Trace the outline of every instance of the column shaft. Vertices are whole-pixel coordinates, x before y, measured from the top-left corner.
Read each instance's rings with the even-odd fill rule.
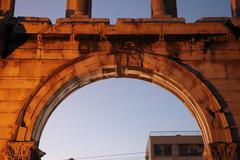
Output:
[[[0,16],[3,16],[9,18],[13,17],[14,15],[15,0],[0,0]]]
[[[66,17],[77,17],[90,18],[90,16],[91,18],[92,0],[67,0],[66,15]]]
[[[239,17],[240,17],[240,0],[231,0],[231,7],[232,13],[232,17],[236,17],[234,18]]]
[[[156,18],[171,17],[177,17],[177,7],[176,0],[151,0],[152,14],[152,18]]]

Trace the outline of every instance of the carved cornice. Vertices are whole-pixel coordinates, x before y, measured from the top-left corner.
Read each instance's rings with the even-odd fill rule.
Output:
[[[45,153],[38,149],[36,143],[34,142],[9,142],[7,147],[8,151],[8,154],[9,160],[40,160],[40,159]]]
[[[234,158],[237,145],[233,143],[213,143],[215,144],[210,144],[209,147],[206,148],[203,154],[203,156],[204,160],[235,160]]]

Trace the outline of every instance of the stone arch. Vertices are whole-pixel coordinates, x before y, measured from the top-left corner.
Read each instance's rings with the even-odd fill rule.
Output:
[[[41,83],[30,97],[24,107],[18,121],[19,127],[13,139],[15,141],[33,141],[38,142],[40,138],[42,130],[50,115],[62,100],[70,94],[70,93],[83,86],[101,79],[116,77],[124,77],[140,79],[152,82],[165,88],[180,98],[186,105],[186,106],[196,119],[202,132],[203,138],[205,145],[221,142],[227,143],[231,143],[232,141],[230,130],[227,128],[228,124],[224,113],[218,112],[217,111],[221,110],[221,107],[208,87],[192,72],[187,69],[182,65],[168,58],[151,55],[146,53],[142,55],[121,53],[116,55],[105,53],[99,54],[91,54],[87,57],[82,58],[78,58],[52,72],[45,81]],[[211,115],[216,111],[215,116]]]

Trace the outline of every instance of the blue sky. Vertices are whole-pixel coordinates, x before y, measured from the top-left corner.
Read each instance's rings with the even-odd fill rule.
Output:
[[[182,102],[171,93],[154,84],[138,80],[130,79],[110,79],[97,82],[84,87],[76,91],[62,102],[51,116],[44,130],[40,143],[40,148],[48,154],[42,160],[54,160],[67,159],[73,157],[85,157],[92,156],[145,151],[149,131],[154,130],[198,130],[197,124]],[[107,17],[111,18],[113,23],[115,18],[120,17],[128,17],[137,18],[150,17],[150,0],[93,0],[93,17]],[[230,16],[230,9],[229,0],[178,0],[178,9],[179,17],[185,17],[188,22],[192,22],[201,17],[212,16]],[[15,16],[25,16],[48,17],[54,22],[56,18],[62,18],[65,14],[65,0],[16,0],[16,9]],[[139,157],[133,160],[143,160],[143,153]]]
[[[93,0],[93,17],[107,17],[113,19],[119,17],[150,17],[150,0]],[[178,4],[178,11],[179,17],[185,17],[189,21],[194,21],[200,17],[211,16],[230,16],[230,0],[177,0]],[[54,22],[56,18],[63,17],[65,16],[65,6],[66,0],[16,0],[16,10],[15,15],[20,16],[30,16],[45,17],[49,17]]]

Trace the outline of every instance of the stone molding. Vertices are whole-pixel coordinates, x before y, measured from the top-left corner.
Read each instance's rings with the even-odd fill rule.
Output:
[[[43,155],[44,157],[45,153],[43,152],[37,147],[36,142],[9,142],[7,147],[8,155],[9,160],[40,160]]]
[[[205,150],[203,154],[203,156],[204,160],[235,160],[234,158],[237,145],[234,143],[212,143],[214,144],[210,144],[209,147],[205,148]]]

